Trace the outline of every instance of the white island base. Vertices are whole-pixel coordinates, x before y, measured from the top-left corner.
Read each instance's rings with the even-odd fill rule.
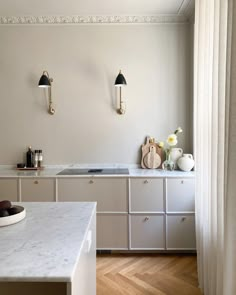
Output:
[[[14,225],[5,227],[0,229],[1,240],[0,247],[0,295],[96,295],[96,203],[21,203],[26,209],[27,214],[25,219],[19,223]]]

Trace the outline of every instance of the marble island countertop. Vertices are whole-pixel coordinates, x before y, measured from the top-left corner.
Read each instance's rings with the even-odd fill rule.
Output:
[[[13,281],[37,281],[42,282],[46,281],[55,282],[71,282],[74,270],[76,265],[79,260],[80,254],[87,232],[96,209],[96,203],[56,203],[19,203],[26,208],[26,218],[20,222],[16,224],[4,227],[0,227],[0,234],[1,238],[0,247],[0,282]]]
[[[23,177],[21,178],[28,177],[40,177],[51,178],[58,177],[56,178],[87,177],[107,177],[105,178],[114,177],[131,177],[129,178],[136,177],[195,177],[195,171],[186,172],[178,170],[171,171],[167,171],[160,169],[143,169],[136,165],[129,165],[121,164],[123,165],[116,164],[112,165],[104,164],[89,164],[87,165],[83,164],[79,165],[75,164],[76,165],[54,165],[46,166],[43,170],[33,171],[35,170],[29,171],[20,171],[15,169],[17,168],[10,166],[6,166],[0,165],[0,178]],[[124,168],[128,168],[130,174],[115,174],[107,175],[103,174],[103,175],[99,174],[91,175],[92,174],[84,175],[56,175],[61,171],[67,168]]]

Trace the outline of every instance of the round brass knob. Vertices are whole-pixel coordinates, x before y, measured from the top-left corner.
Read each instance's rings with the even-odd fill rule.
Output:
[[[144,183],[147,184],[148,182],[148,180],[145,180]]]
[[[92,180],[90,180],[89,183],[92,184],[95,182]]]
[[[145,217],[144,221],[148,221],[149,219],[149,217]]]
[[[34,182],[34,184],[38,184],[39,183],[36,179]]]

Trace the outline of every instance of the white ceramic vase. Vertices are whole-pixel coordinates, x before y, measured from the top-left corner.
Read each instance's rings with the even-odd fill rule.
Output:
[[[177,162],[177,164],[180,169],[180,170],[188,172],[189,171],[191,171],[194,166],[195,162],[194,161],[192,154],[183,154],[182,157],[179,158]]]
[[[174,163],[174,169],[177,169],[177,162],[179,158],[183,155],[183,150],[180,148],[172,148],[170,152],[170,158]]]

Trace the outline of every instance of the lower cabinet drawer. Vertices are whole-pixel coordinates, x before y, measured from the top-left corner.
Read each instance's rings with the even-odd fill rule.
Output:
[[[195,250],[196,248],[195,226],[195,216],[193,215],[180,215],[176,216],[172,215],[173,216],[167,216],[167,249],[171,250],[172,249]]]
[[[13,201],[17,201],[18,191],[17,193],[18,188],[17,179],[12,179],[2,178],[4,179],[0,179],[0,201],[6,200]]]
[[[130,228],[131,232],[131,249],[165,249],[165,236],[164,215],[131,215],[130,220],[131,224]]]
[[[99,214],[98,212],[97,217],[97,249],[128,249],[128,214]]]
[[[84,178],[72,178],[58,179],[58,201],[77,202],[77,201],[84,202],[97,202],[97,212],[120,212],[124,213],[128,212],[128,208],[127,181],[125,178],[109,178],[111,179],[103,178],[86,177]]]
[[[21,180],[21,200],[24,202],[51,202],[55,201],[55,183],[54,179],[34,178],[25,179],[27,178]]]

